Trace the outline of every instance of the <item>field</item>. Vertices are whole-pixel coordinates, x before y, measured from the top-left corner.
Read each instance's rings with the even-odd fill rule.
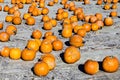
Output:
[[[90,4],[86,5],[83,4],[83,2],[76,2],[74,1],[76,6],[78,7],[82,7],[86,15],[89,14],[102,13],[103,17],[103,18],[108,17],[110,12],[113,11],[117,11],[118,15],[117,17],[113,17],[114,23],[113,25],[108,27],[106,26],[105,26],[101,29],[97,31],[92,31],[88,32],[84,39],[85,44],[84,45],[84,46],[79,48],[80,52],[81,52],[81,56],[80,60],[73,64],[69,64],[65,63],[62,59],[62,54],[68,46],[67,43],[69,40],[69,38],[63,38],[60,34],[60,32],[62,29],[61,21],[57,21],[58,23],[56,27],[52,28],[52,30],[48,30],[48,31],[52,31],[59,39],[63,41],[64,45],[63,49],[60,51],[54,51],[54,49],[51,53],[56,56],[56,66],[54,70],[50,71],[48,75],[44,77],[39,77],[34,74],[33,73],[33,67],[36,62],[38,62],[39,59],[42,53],[38,51],[34,60],[32,61],[24,61],[21,59],[17,60],[13,60],[7,57],[8,58],[1,57],[0,55],[0,80],[119,80],[120,78],[120,68],[117,72],[111,73],[104,72],[102,69],[96,74],[94,75],[89,75],[83,72],[83,65],[86,60],[91,59],[98,61],[101,63],[104,57],[109,55],[113,55],[120,59],[120,3],[117,3],[118,8],[114,10],[110,9],[111,10],[104,10],[103,7],[105,3],[104,3],[101,5],[96,5],[97,0],[90,0]],[[36,21],[35,25],[31,26],[27,25],[25,20],[22,20],[22,21],[21,25],[14,25],[16,26],[18,30],[16,35],[13,35],[11,36],[9,41],[7,42],[0,42],[0,49],[5,46],[14,47],[19,47],[21,50],[24,49],[27,44],[28,39],[32,39],[31,36],[33,30],[37,29],[41,30],[44,37],[44,33],[47,32],[47,31],[43,29],[43,22],[41,21],[42,17],[42,15],[34,17],[36,20]],[[57,9],[59,8],[63,8],[63,5],[60,4],[61,0],[59,0],[59,2],[53,6],[47,6],[47,7],[49,10],[49,14],[48,14],[51,18],[55,18],[56,17]],[[4,22],[4,26],[2,30],[0,30],[0,32],[5,30],[6,26],[11,24],[13,23],[5,22],[5,16],[9,13],[2,11],[0,13],[0,21]],[[21,14],[21,18],[22,18],[24,13],[28,12],[28,7],[31,5],[29,4],[25,4],[23,9],[20,9]],[[12,6],[11,1],[12,0],[5,0],[4,3],[0,3],[1,6],[4,7],[6,5]],[[73,15],[73,13],[72,11],[68,11],[70,15],[69,16]],[[79,23],[80,25],[85,22],[82,21],[79,21],[78,25]],[[46,0],[46,4],[48,4],[48,1],[50,0]],[[70,2],[69,0],[68,3]]]

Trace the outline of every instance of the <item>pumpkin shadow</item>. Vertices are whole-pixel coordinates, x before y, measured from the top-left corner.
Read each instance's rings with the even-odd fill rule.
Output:
[[[104,71],[102,66],[102,62],[100,61],[98,61],[99,66],[99,70]]]
[[[70,46],[70,45],[69,41],[66,41],[65,44],[66,46]]]
[[[78,68],[81,72],[85,73],[84,69],[84,65],[82,64],[81,63],[78,67]]]
[[[60,55],[60,56],[62,60],[62,61],[66,63],[64,59],[64,55],[63,51]]]
[[[59,35],[61,35],[62,31],[63,30],[58,30]]]
[[[34,67],[32,67],[31,70],[33,73],[34,74],[35,74],[34,71]]]

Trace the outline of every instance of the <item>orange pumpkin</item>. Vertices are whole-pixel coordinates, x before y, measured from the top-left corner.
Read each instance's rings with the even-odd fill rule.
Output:
[[[44,37],[45,39],[48,35],[49,36],[53,35],[53,32],[49,31],[47,32],[45,32]]]
[[[5,21],[8,22],[12,22],[13,18],[13,16],[8,15],[5,17]]]
[[[51,0],[49,3],[48,1],[48,6],[53,6],[54,4],[53,0],[52,2]]]
[[[97,20],[102,20],[102,14],[100,13],[96,13],[95,15],[97,18]]]
[[[97,31],[98,30],[100,26],[99,27],[96,23],[92,23],[91,26],[91,30],[93,31]]]
[[[63,42],[62,41],[57,39],[58,40],[55,40],[52,42],[53,48],[55,51],[58,51],[63,49]]]
[[[12,48],[10,49],[10,53],[9,57],[14,60],[17,60],[21,58],[21,49],[19,48]]]
[[[28,40],[26,48],[27,47],[29,49],[31,49],[35,51],[38,51],[39,50],[39,46],[38,42],[36,42],[33,38],[32,40]]]
[[[92,75],[97,73],[99,70],[99,65],[97,61],[89,59],[90,60],[87,60],[84,64],[84,71],[88,74]]]
[[[50,35],[48,36],[44,39],[48,39],[52,42],[58,39],[57,38],[55,35]]]
[[[10,37],[10,35],[6,32],[0,32],[0,41],[5,42],[9,41]]]
[[[104,18],[104,24],[107,26],[112,26],[114,22],[112,18],[111,17],[108,17]]]
[[[40,2],[39,5],[40,8],[44,8],[45,6],[45,2]]]
[[[36,8],[34,8],[31,14],[33,15],[31,16],[38,16],[38,9]]]
[[[52,28],[52,23],[49,21],[45,22],[44,21],[43,28],[46,30],[51,30]]]
[[[5,30],[9,35],[15,35],[17,32],[17,28],[13,25],[8,25]]]
[[[23,19],[28,20],[26,19],[32,15],[29,13],[24,13],[23,18]]]
[[[53,49],[51,41],[48,39],[44,39],[41,44],[40,49],[41,52],[44,53],[50,53],[52,50]]]
[[[32,0],[26,0],[27,5],[28,4],[31,4],[32,2]]]
[[[5,5],[3,10],[6,12],[8,12],[9,8],[9,6],[7,5]]]
[[[90,18],[90,22],[93,23],[94,23],[98,20],[96,16],[91,16]]]
[[[51,22],[53,27],[55,27],[57,25],[57,21],[55,19],[51,19],[50,22]]]
[[[103,70],[110,73],[115,72],[118,70],[119,66],[119,61],[117,57],[113,56],[107,56],[103,59],[102,64]]]
[[[49,9],[45,7],[45,8],[42,9],[42,13],[43,15],[47,15],[49,13]]]
[[[64,11],[63,13],[62,11],[63,19],[68,18],[69,14],[67,11]]]
[[[57,10],[57,14],[60,14],[64,12],[64,9],[60,8]]]
[[[0,0],[0,3],[4,3],[4,0]]]
[[[102,2],[102,0],[97,0],[97,5],[102,5],[103,0]]]
[[[37,62],[34,66],[33,70],[35,75],[40,76],[46,76],[49,72],[49,68],[48,64],[43,61],[39,62]]]
[[[104,7],[105,10],[109,10],[110,8],[110,4],[105,4]]]
[[[26,49],[28,48],[24,49],[23,49],[21,53],[21,58],[26,61],[30,61],[34,60],[35,56],[36,56],[36,52],[34,50],[30,49]]]
[[[68,38],[72,36],[72,28],[63,28],[62,33],[61,35],[65,38]]]
[[[32,33],[32,37],[35,39],[40,39],[42,36],[42,32],[39,30],[34,30]]]
[[[3,29],[3,22],[0,22],[0,30]]]
[[[0,11],[2,11],[2,6],[0,6]]]
[[[115,11],[111,11],[110,14],[111,17],[117,17],[117,12]]]
[[[83,26],[79,25],[76,25],[73,29],[74,33],[77,33],[79,29],[83,29]]]
[[[89,22],[90,20],[91,15],[90,17],[90,15],[86,15],[84,18],[84,19],[85,22]]]
[[[0,52],[0,55],[3,57],[9,57],[10,49],[9,47],[5,46],[4,46]]]
[[[113,9],[117,9],[117,4],[112,4],[111,8]]]
[[[90,0],[84,0],[84,3],[85,5],[90,4]]]
[[[26,19],[26,23],[29,25],[34,25],[35,23],[36,22],[34,17],[31,16]]]
[[[14,14],[14,10],[15,12],[14,8],[10,8],[9,7],[8,14]]]
[[[83,41],[82,37],[76,34],[77,35],[72,35],[74,36],[70,37],[69,42],[71,46],[79,47],[83,46]]]
[[[21,17],[14,17],[12,21],[12,23],[16,25],[20,25],[22,22],[22,21]]]
[[[70,46],[66,48],[65,51],[63,55],[64,57],[64,61],[69,64],[75,63],[76,62],[80,59],[81,55],[80,51],[78,50],[79,49],[73,46]]]
[[[56,17],[57,20],[60,21],[63,19],[63,15],[61,14],[57,14]]]
[[[46,54],[42,54],[40,58],[41,59],[45,57],[51,57],[55,60],[54,61],[56,60],[55,56],[51,53],[44,53]]]
[[[43,15],[42,17],[42,21],[45,22],[49,21],[50,19],[51,18],[47,15]]]
[[[86,35],[86,30],[84,29],[78,29],[77,34],[81,36],[81,37],[85,37]]]
[[[83,23],[82,25],[84,29],[88,32],[91,31],[91,25],[88,23]]]
[[[20,17],[21,15],[20,11],[19,10],[15,10],[17,11],[14,11],[14,17]]]
[[[45,56],[44,58],[43,56],[41,60],[46,63],[48,64],[49,70],[53,70],[55,68],[56,64],[56,62],[54,58],[50,56]]]

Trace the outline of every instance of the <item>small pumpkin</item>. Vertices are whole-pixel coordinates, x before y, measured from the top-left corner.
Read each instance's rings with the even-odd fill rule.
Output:
[[[56,62],[54,58],[50,56],[45,56],[44,58],[43,56],[41,60],[46,63],[48,64],[49,70],[53,70],[55,68],[56,64]]]
[[[0,11],[2,11],[2,6],[0,6]]]
[[[114,22],[112,18],[111,17],[108,17],[104,18],[104,24],[107,26],[112,26]]]
[[[5,5],[3,10],[6,12],[8,12],[8,11],[10,7],[7,5]]]
[[[50,22],[51,22],[53,27],[55,27],[57,25],[57,21],[55,19],[51,19]]]
[[[91,30],[93,31],[97,31],[98,30],[100,26],[99,27],[96,23],[92,23],[91,26]]]
[[[39,5],[40,8],[44,8],[45,6],[45,2],[40,2]]]
[[[15,25],[19,25],[23,22],[22,21],[21,17],[14,17],[12,21],[13,24]]]
[[[101,20],[99,20],[95,22],[99,27],[99,29],[103,27],[104,27],[104,22]]]
[[[96,16],[95,17],[94,15],[90,17],[90,22],[93,23],[94,23],[98,20]]]
[[[42,21],[45,22],[49,21],[50,19],[51,18],[47,15],[43,15],[42,17]]]
[[[57,14],[60,14],[64,12],[64,9],[60,8],[57,10]]]
[[[64,54],[63,54],[65,62],[69,64],[75,63],[76,62],[80,59],[81,55],[80,51],[78,50],[79,49],[73,46],[70,46],[66,48]]]
[[[72,28],[63,28],[62,31],[61,36],[62,34],[62,37],[66,38],[70,38],[72,35]]]
[[[8,13],[9,14],[14,14],[14,10],[15,11],[13,7],[11,8],[9,8]]]
[[[35,56],[36,56],[36,52],[34,50],[25,48],[25,49],[22,50],[21,54],[21,58],[26,61],[30,61],[34,60]]]
[[[111,8],[113,9],[117,9],[117,4],[112,4]]]
[[[88,32],[91,31],[91,25],[88,23],[83,23],[82,25],[84,29]]]
[[[5,30],[9,35],[16,35],[17,31],[17,28],[13,25],[8,25]]]
[[[52,41],[48,39],[44,39],[41,44],[40,49],[41,52],[44,53],[50,53],[52,51],[53,47],[51,42]]]
[[[119,61],[117,57],[113,56],[107,56],[103,59],[102,64],[103,70],[110,73],[115,72],[118,70],[119,66]]]
[[[69,40],[70,45],[72,46],[79,47],[83,46],[83,40],[81,36],[76,34],[76,35],[71,36]]]
[[[48,64],[43,61],[39,62],[37,62],[34,66],[33,70],[35,75],[40,76],[46,76],[49,72],[49,68]]]
[[[109,5],[108,3],[104,5],[104,9],[107,10],[111,9],[110,8],[110,3]]]
[[[49,31],[47,32],[45,32],[44,37],[45,39],[48,35],[49,36],[53,35],[53,32]]]
[[[7,46],[5,46],[1,49],[0,54],[2,57],[9,57],[10,52],[10,48]]]
[[[21,58],[21,49],[19,48],[12,48],[10,49],[10,53],[9,57],[14,60],[17,60]]]
[[[32,33],[32,37],[35,39],[40,39],[42,36],[42,32],[39,30],[34,30]]]
[[[29,25],[34,25],[35,23],[36,22],[34,17],[31,16],[26,19],[26,23]]]
[[[90,0],[84,0],[84,3],[85,5],[90,4]]]
[[[31,14],[29,13],[24,13],[23,18],[23,19],[27,20],[26,19],[31,16]]]
[[[56,40],[57,40],[57,36],[53,35],[50,35],[48,36],[44,39],[48,39],[52,42]]]
[[[96,74],[99,70],[99,66],[98,62],[94,60],[88,59],[84,64],[84,71],[88,74],[92,75]]]
[[[2,31],[1,33],[0,31],[0,41],[5,42],[9,41],[10,37],[10,35],[6,32]]]
[[[42,9],[42,13],[43,15],[47,15],[49,13],[49,9],[46,7]]]
[[[101,13],[96,13],[95,15],[97,18],[97,20],[102,20],[103,17]]]
[[[12,22],[13,18],[13,16],[8,15],[5,17],[5,21],[8,22]]]
[[[55,40],[52,42],[53,48],[55,51],[58,51],[63,49],[63,42],[62,41],[57,39],[58,40]]]
[[[45,22],[44,21],[43,28],[46,30],[51,30],[52,28],[52,23],[49,21]]]
[[[38,42],[37,42],[33,39],[29,40],[28,40],[26,48],[27,47],[29,49],[31,49],[35,51],[38,51],[39,50],[39,46]]]
[[[81,36],[81,37],[85,37],[86,35],[86,30],[84,29],[78,29],[77,34]]]
[[[111,11],[110,14],[111,17],[117,17],[117,12],[115,11]]]

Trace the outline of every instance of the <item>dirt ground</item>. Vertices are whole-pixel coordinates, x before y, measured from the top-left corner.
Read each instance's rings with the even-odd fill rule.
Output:
[[[101,64],[101,62],[105,56],[109,55],[113,55],[120,59],[120,17],[119,19],[120,13],[120,5],[118,2],[118,8],[116,9],[118,13],[118,17],[113,18],[114,20],[114,25],[109,27],[104,26],[101,30],[94,32],[92,31],[86,34],[88,35],[84,38],[85,44],[84,46],[80,48],[81,55],[81,59],[75,63],[73,64],[67,64],[62,60],[61,55],[64,51],[66,49],[67,45],[64,45],[64,47],[62,51],[52,51],[52,55],[53,53],[56,57],[56,64],[57,64],[54,70],[50,71],[48,75],[45,77],[38,77],[35,75],[33,73],[32,69],[35,63],[38,62],[39,57],[40,59],[41,52],[37,52],[37,54],[36,58],[32,61],[15,60],[10,60],[12,59],[0,57],[0,80],[119,80],[120,78],[120,68],[117,72],[113,73],[107,73],[102,70],[100,70],[97,74],[93,75],[89,75],[83,72],[83,64],[87,59],[91,59],[99,61]],[[43,35],[46,31],[42,29],[43,25],[43,21],[42,23],[41,20],[42,16],[37,16],[39,17],[35,17],[36,21],[36,24],[32,26],[30,26],[26,25],[24,20],[23,20],[21,25],[16,25],[16,26],[18,30],[17,34],[13,36],[11,36],[10,41],[6,42],[0,42],[0,49],[4,46],[14,47],[18,47],[22,49],[24,49],[26,45],[27,41],[27,40],[31,39],[31,32],[36,29],[42,30]],[[101,6],[97,5],[96,4],[96,0],[90,0],[92,4],[88,5],[83,5],[83,2],[75,2],[76,6],[83,7],[85,14],[94,14],[98,12],[102,13],[103,14],[103,18],[109,16],[109,12],[113,11],[112,9],[104,11],[103,8],[104,2]],[[65,43],[70,39],[63,38],[60,34],[59,36],[59,31],[62,30],[62,26],[60,21],[58,21],[58,25],[50,31],[53,31],[56,36]],[[63,6],[59,4],[61,0],[59,0],[59,3],[54,5],[53,7],[46,6],[48,7],[50,11],[48,15],[52,18],[55,18],[56,10],[61,7],[63,7]],[[4,26],[3,30],[0,30],[0,31],[4,31],[7,25],[11,24],[12,23],[5,22],[5,16],[8,14],[5,12],[1,11],[0,14],[0,21],[2,21],[4,22]],[[23,13],[27,12],[27,11],[29,4],[28,5],[24,5],[24,9],[22,9],[20,10],[22,14],[21,17],[23,16]],[[2,6],[6,5],[12,6],[10,2],[12,0],[5,0],[5,3],[0,3]],[[79,21],[79,24],[81,24],[84,22]],[[69,13],[72,15],[72,12]]]

